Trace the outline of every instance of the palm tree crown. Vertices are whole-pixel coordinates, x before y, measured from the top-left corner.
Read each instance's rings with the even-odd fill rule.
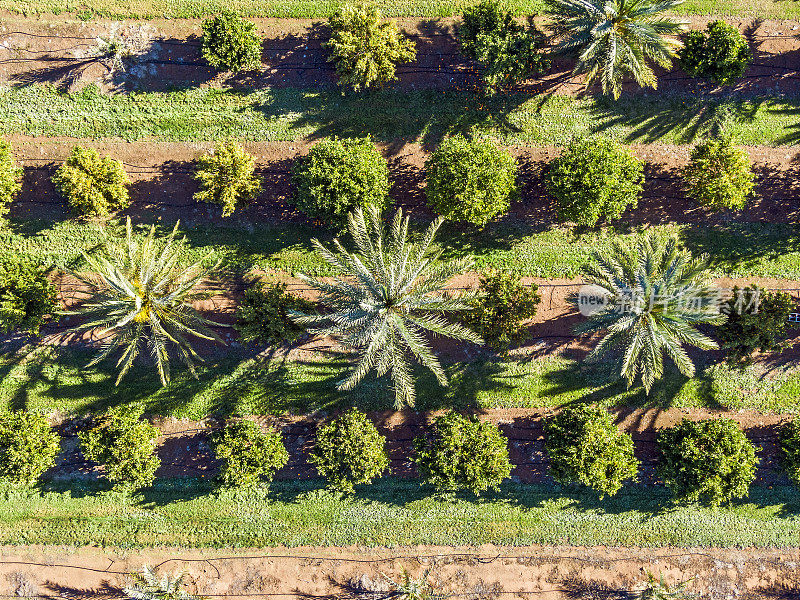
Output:
[[[398,210],[386,231],[382,225],[379,212],[373,207],[366,216],[360,207],[348,215],[349,231],[356,245],[357,253],[346,251],[337,238],[332,251],[315,239],[313,244],[322,257],[342,275],[330,283],[298,275],[306,283],[321,293],[320,303],[327,309],[323,315],[307,315],[296,312],[290,313],[295,322],[308,328],[311,333],[334,337],[344,346],[359,349],[357,364],[348,376],[336,384],[339,390],[351,390],[374,368],[379,376],[390,373],[393,381],[397,407],[414,405],[415,394],[408,357],[409,353],[434,373],[441,384],[446,386],[447,378],[426,337],[425,332],[481,343],[482,339],[464,326],[445,320],[443,312],[471,310],[471,294],[448,295],[441,292],[452,276],[469,270],[471,263],[468,259],[440,261],[441,251],[430,253],[430,245],[443,219],[438,219],[431,224],[417,243],[411,242],[408,237],[409,220]]]
[[[587,86],[599,77],[603,93],[619,97],[623,78],[629,74],[641,86],[657,87],[657,81],[653,70],[646,62],[649,58],[662,67],[668,67],[680,45],[680,41],[664,36],[675,35],[683,30],[684,24],[661,14],[681,4],[684,0],[666,0],[658,2],[651,0],[545,0],[548,13],[554,17],[553,28],[557,52],[578,52],[578,61],[573,73],[587,73]]]
[[[90,273],[73,273],[90,288],[90,298],[71,314],[85,317],[85,321],[73,330],[79,333],[100,328],[100,334],[110,333],[109,340],[88,366],[95,365],[120,348],[124,349],[117,365],[119,373],[116,381],[117,385],[131,367],[139,354],[141,345],[145,343],[156,365],[163,386],[167,385],[170,378],[168,346],[172,346],[196,378],[195,361],[200,359],[187,338],[193,336],[221,343],[225,342],[209,327],[219,325],[203,317],[188,304],[192,301],[208,296],[195,288],[210,270],[201,267],[202,260],[186,268],[180,267],[181,244],[176,239],[178,223],[168,237],[159,240],[155,236],[155,226],[151,227],[148,235],[140,242],[133,238],[131,220],[127,219],[125,244],[107,244],[107,254],[102,256],[83,255],[89,266]]]
[[[647,394],[655,381],[663,375],[663,358],[664,352],[674,361],[681,372],[690,377],[694,375],[694,366],[682,344],[688,344],[703,349],[715,349],[718,345],[710,338],[696,330],[695,325],[702,323],[718,323],[726,319],[719,309],[719,291],[706,281],[707,257],[693,258],[688,252],[678,249],[676,238],[664,237],[650,231],[632,251],[616,241],[608,255],[596,251],[593,262],[584,270],[586,281],[601,288],[606,297],[605,305],[577,328],[578,333],[606,332],[606,334],[589,356],[589,360],[598,360],[613,350],[618,357],[620,370],[630,386],[640,373]]]

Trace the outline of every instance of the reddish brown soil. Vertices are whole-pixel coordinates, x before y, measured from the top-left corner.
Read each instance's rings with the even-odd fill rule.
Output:
[[[127,22],[128,27],[144,26],[154,43],[140,59],[125,70],[113,73],[92,55],[98,37],[107,36],[111,30],[120,28],[121,24],[97,19],[81,22],[62,17],[40,17],[34,20],[7,14],[0,35],[0,81],[13,83],[50,82],[68,90],[95,82],[108,90],[165,90],[177,86],[265,87],[270,86],[325,87],[335,85],[336,77],[322,44],[328,35],[324,21],[281,19],[256,19],[258,30],[265,38],[262,70],[234,75],[217,73],[200,57],[200,22],[196,20],[155,20],[142,24]],[[437,19],[399,19],[400,26],[416,41],[418,57],[412,64],[398,66],[398,85],[405,89],[428,88],[474,88],[479,82],[479,69],[461,56],[454,34],[458,18]],[[798,91],[797,56],[800,46],[796,22],[729,19],[749,40],[754,58],[753,65],[735,89],[740,91],[794,94]],[[557,59],[548,73],[525,86],[532,91],[575,95],[583,90],[582,77],[572,77],[572,60]],[[677,69],[659,73],[660,90],[682,90],[715,91],[714,87],[688,77]],[[690,29],[704,28],[709,18],[694,17],[689,20]]]
[[[797,595],[796,565],[800,558],[798,549],[765,550],[751,549],[726,549],[624,548],[559,546],[501,547],[487,545],[482,547],[344,548],[318,548],[314,547],[211,550],[162,549],[123,551],[93,548],[7,547],[0,550],[0,594],[54,598],[119,598],[128,573],[138,571],[142,565],[161,565],[161,573],[187,572],[189,592],[208,597],[231,594],[243,598],[273,597],[328,600],[356,598],[386,598],[391,589],[385,578],[400,582],[404,571],[421,578],[430,567],[430,581],[443,593],[474,600],[538,598],[544,600],[604,600],[632,597],[629,591],[643,588],[648,573],[661,574],[669,585],[686,580],[688,590],[703,592],[703,598],[752,600],[787,599]]]

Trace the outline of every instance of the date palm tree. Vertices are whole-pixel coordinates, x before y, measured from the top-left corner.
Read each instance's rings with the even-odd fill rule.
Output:
[[[680,4],[683,0],[546,0],[546,10],[553,18],[552,28],[557,52],[578,54],[578,60],[573,73],[585,73],[587,86],[599,78],[603,94],[612,94],[615,99],[619,97],[623,78],[630,75],[640,86],[658,87],[654,71],[647,63],[648,59],[665,68],[670,66],[677,50],[681,45],[677,39],[669,37],[684,31],[684,23],[662,15]]]
[[[178,223],[169,235],[162,239],[156,239],[154,225],[140,242],[133,237],[131,221],[127,219],[125,244],[106,244],[106,253],[98,256],[83,254],[90,270],[73,274],[89,288],[89,298],[70,314],[85,320],[71,331],[84,332],[100,329],[99,334],[108,334],[108,340],[88,366],[96,365],[121,348],[122,352],[116,366],[118,370],[117,385],[133,365],[143,346],[147,348],[156,366],[163,386],[170,380],[169,349],[174,349],[196,379],[195,362],[200,360],[188,338],[193,337],[225,343],[210,327],[220,325],[205,318],[189,305],[191,301],[207,297],[207,293],[198,291],[197,286],[210,270],[202,267],[202,259],[187,268],[181,267],[182,240],[177,240]]]
[[[594,259],[584,270],[585,280],[601,289],[605,303],[576,329],[578,333],[606,332],[604,337],[588,356],[588,361],[598,361],[602,358],[616,358],[618,368],[630,387],[639,374],[648,395],[654,382],[663,376],[664,353],[673,360],[681,373],[689,377],[694,376],[694,366],[683,345],[689,345],[704,349],[714,349],[718,347],[713,340],[696,329],[696,325],[703,323],[720,323],[727,317],[719,311],[719,291],[707,281],[707,255],[694,259],[687,251],[678,249],[676,238],[662,236],[650,230],[632,250],[616,241],[609,253],[595,252]]]
[[[326,249],[316,238],[312,241],[320,256],[342,275],[330,283],[302,275],[297,276],[321,294],[320,301],[326,310],[317,316],[295,312],[289,313],[295,322],[312,333],[336,338],[343,346],[358,349],[358,359],[353,371],[336,385],[341,390],[352,390],[373,368],[380,376],[391,373],[397,406],[414,406],[415,394],[409,359],[410,355],[432,371],[442,385],[447,385],[447,378],[426,337],[426,332],[481,344],[483,340],[468,328],[445,319],[444,313],[470,310],[474,293],[448,294],[442,291],[451,278],[470,269],[471,261],[467,259],[441,261],[441,250],[432,252],[430,246],[442,222],[441,218],[434,220],[417,243],[409,240],[409,219],[398,210],[387,229],[382,225],[379,211],[373,206],[366,215],[360,207],[348,215],[349,230],[358,252],[349,252],[336,238],[333,250]]]

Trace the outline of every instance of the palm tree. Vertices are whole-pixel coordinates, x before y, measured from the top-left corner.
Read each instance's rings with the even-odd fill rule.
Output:
[[[199,598],[190,594],[183,589],[187,582],[185,573],[176,576],[164,575],[159,577],[153,569],[144,565],[141,574],[132,575],[131,582],[123,589],[124,595],[133,600],[200,600]]]
[[[653,69],[645,63],[649,59],[664,67],[669,67],[680,43],[677,39],[664,37],[677,34],[684,30],[684,23],[661,15],[664,11],[670,10],[681,4],[683,0],[545,0],[547,12],[554,17],[552,26],[554,37],[557,41],[556,51],[579,54],[573,74],[587,73],[587,86],[599,77],[603,93],[611,93],[615,99],[619,97],[623,78],[628,74],[641,86],[657,87],[657,82]]]
[[[584,270],[585,280],[599,287],[605,297],[605,304],[576,329],[580,333],[605,332],[605,336],[588,356],[588,360],[595,361],[612,353],[618,358],[618,367],[630,386],[639,374],[648,395],[654,382],[663,375],[663,354],[667,354],[683,374],[690,377],[694,376],[694,366],[683,345],[687,344],[703,349],[713,349],[718,347],[714,341],[694,328],[699,323],[720,323],[727,317],[719,311],[719,291],[707,282],[707,255],[694,260],[688,252],[678,249],[676,238],[661,236],[651,230],[632,250],[615,241],[610,253],[595,252],[594,259]]]
[[[348,215],[349,231],[357,247],[357,254],[346,251],[337,238],[333,250],[328,250],[316,238],[312,242],[324,260],[343,275],[330,284],[301,274],[299,278],[321,293],[320,303],[327,309],[322,315],[307,315],[297,312],[288,313],[297,324],[307,327],[311,333],[334,337],[344,346],[359,349],[358,361],[351,373],[337,384],[339,390],[351,390],[374,368],[379,376],[391,372],[398,407],[414,405],[415,393],[408,357],[409,353],[434,373],[440,383],[446,386],[447,377],[425,336],[426,332],[483,344],[479,336],[462,325],[445,320],[443,312],[470,310],[474,294],[445,294],[442,289],[454,275],[468,271],[472,264],[469,259],[440,261],[441,251],[430,252],[430,246],[443,220],[439,218],[430,225],[416,244],[408,239],[409,220],[398,209],[387,231],[383,227],[378,210],[372,206],[366,216],[360,207]]]
[[[196,379],[195,361],[200,359],[187,338],[192,336],[225,344],[223,340],[209,327],[220,325],[202,317],[189,303],[208,296],[195,288],[210,270],[201,266],[203,259],[186,268],[181,267],[182,240],[176,240],[178,223],[168,237],[156,239],[154,225],[142,241],[133,239],[131,220],[127,219],[125,244],[106,244],[107,255],[94,256],[83,253],[90,272],[73,274],[89,287],[90,298],[70,314],[87,319],[71,331],[84,332],[99,329],[101,334],[110,333],[110,339],[88,366],[96,365],[118,349],[124,348],[116,366],[119,370],[117,385],[129,370],[145,344],[156,365],[162,385],[166,386],[170,378],[168,347],[173,347]]]

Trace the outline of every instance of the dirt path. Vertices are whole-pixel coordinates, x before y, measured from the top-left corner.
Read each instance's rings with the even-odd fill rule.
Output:
[[[687,589],[702,593],[702,597],[714,600],[761,600],[789,598],[797,594],[796,566],[800,558],[800,550],[711,549],[578,547],[568,546],[544,547],[422,547],[406,548],[268,548],[233,550],[201,550],[167,549],[127,551],[92,548],[28,547],[7,547],[0,549],[0,594],[54,598],[119,598],[128,573],[138,571],[142,565],[159,565],[162,573],[186,572],[189,592],[212,597],[325,599],[380,598],[392,590],[386,578],[399,582],[405,570],[417,578],[430,569],[429,576],[440,592],[476,600],[537,598],[547,600],[628,598],[629,591],[642,588],[648,572],[662,575],[669,584],[687,580]]]

